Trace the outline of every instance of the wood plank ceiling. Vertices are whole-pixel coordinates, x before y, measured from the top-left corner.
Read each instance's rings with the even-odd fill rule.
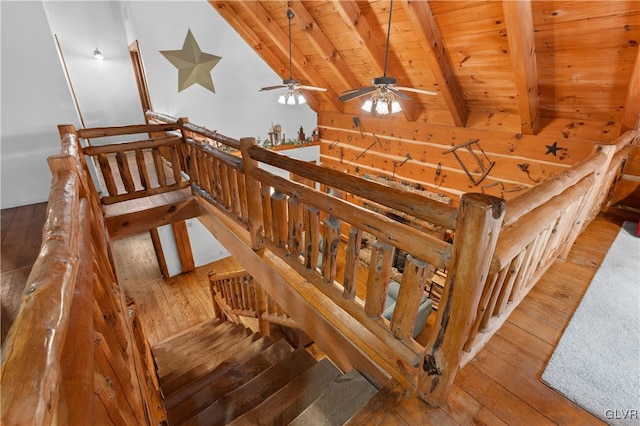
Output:
[[[398,85],[436,91],[436,96],[409,93],[415,102],[403,102],[403,112],[395,118],[463,128],[478,118],[500,114],[526,134],[537,134],[550,120],[561,119],[600,123],[616,135],[622,130],[640,126],[640,2],[634,0],[614,1],[413,1],[396,0],[394,4],[387,75],[397,78]],[[370,85],[372,78],[382,76],[390,1],[273,1],[212,1],[211,4],[281,77],[289,78],[287,8],[292,10],[293,77],[306,84],[328,88],[327,92],[304,94],[315,112],[358,112],[362,99],[344,103],[337,99],[343,91]],[[274,82],[255,82],[257,89]]]

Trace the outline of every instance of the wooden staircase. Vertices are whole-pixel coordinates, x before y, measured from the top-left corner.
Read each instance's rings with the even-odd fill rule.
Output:
[[[317,361],[305,348],[295,349],[284,339],[274,342],[272,338],[252,332],[242,325],[214,319],[195,326],[155,345],[152,349],[155,360],[169,425],[235,425],[258,424],[281,425],[289,424],[304,425],[340,425],[346,422],[377,393],[377,389],[355,370],[343,375],[328,359]]]

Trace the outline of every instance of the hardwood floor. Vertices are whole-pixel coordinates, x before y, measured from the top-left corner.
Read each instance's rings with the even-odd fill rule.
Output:
[[[562,334],[624,220],[638,221],[638,214],[612,210],[601,213],[578,239],[565,262],[556,262],[544,276],[485,347],[458,375],[447,403],[439,409],[430,408],[389,384],[387,403],[368,413],[367,424],[397,422],[413,424],[437,423],[502,425],[536,424],[603,424],[598,419],[555,392],[539,380]],[[127,296],[135,300],[137,312],[152,344],[191,326],[213,317],[206,273],[215,265],[207,265],[192,272],[169,279],[162,279],[148,234],[144,232],[116,241],[113,245],[119,280]],[[11,322],[23,287],[40,243],[40,234],[46,211],[46,203],[2,211],[2,331]],[[217,263],[219,269],[227,267]]]

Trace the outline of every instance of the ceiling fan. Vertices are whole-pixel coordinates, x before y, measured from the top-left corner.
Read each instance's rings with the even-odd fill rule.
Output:
[[[372,79],[372,86],[348,90],[344,92],[339,98],[343,103],[372,93],[372,96],[362,105],[362,109],[371,112],[375,112],[381,114],[395,113],[401,111],[402,107],[396,98],[409,101],[413,99],[401,91],[411,92],[429,95],[437,95],[437,92],[407,87],[395,86],[397,79],[386,75],[390,33],[391,33],[391,20],[392,16],[393,0],[391,0],[389,8],[389,16],[387,36],[384,58],[383,76]]]
[[[278,103],[290,105],[304,104],[306,101],[304,97],[300,92],[300,90],[316,91],[325,91],[328,89],[317,87],[304,85],[300,85],[299,80],[292,78],[292,52],[291,29],[291,21],[295,15],[292,10],[288,9],[287,14],[289,29],[289,79],[283,79],[283,83],[279,85],[263,87],[258,91],[266,91],[283,88],[287,89],[279,96]]]

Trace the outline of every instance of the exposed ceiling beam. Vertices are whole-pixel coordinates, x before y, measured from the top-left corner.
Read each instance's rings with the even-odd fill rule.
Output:
[[[536,134],[539,129],[539,120],[540,116],[537,79],[538,81],[532,11],[530,0],[521,0],[517,1],[503,0],[502,4],[504,15],[511,60],[513,69],[521,121],[521,129],[524,134]]]
[[[283,63],[268,47],[264,45],[260,39],[251,28],[240,19],[231,6],[237,2],[232,2],[209,0],[209,2],[218,12],[239,34],[270,67],[280,75],[285,75],[288,71],[288,64]],[[318,111],[320,104],[315,93],[310,96],[305,95],[305,99],[309,105],[314,111]]]
[[[628,130],[640,130],[640,47],[637,51],[636,58],[628,88],[626,98],[620,133],[621,134]]]
[[[293,11],[300,26],[311,44],[323,58],[328,66],[339,80],[345,90],[358,87],[361,83],[357,77],[349,67],[342,56],[332,42],[324,33],[319,25],[300,0],[294,0],[289,3],[289,7]]]
[[[468,107],[463,95],[463,91],[458,80],[455,75],[451,63],[446,54],[443,39],[427,0],[410,1],[403,1],[405,10],[426,51],[426,56],[441,93],[456,126],[465,127],[468,115]]]
[[[375,73],[379,76],[384,75],[384,52],[375,38],[375,31],[373,31],[356,2],[351,0],[331,2],[335,9],[340,15],[344,21],[348,23],[354,30],[354,35],[357,39],[369,57]],[[404,116],[409,121],[416,121],[418,117],[425,109],[414,102],[409,107],[408,102],[402,102]],[[398,75],[400,70],[393,70],[387,63],[387,75]]]
[[[289,40],[288,36],[277,24],[277,22],[259,2],[255,1],[239,1],[234,3],[239,7],[243,9],[251,18],[267,35],[283,55],[289,57]],[[296,73],[298,73],[307,80],[309,85],[326,88],[327,92],[315,92],[321,97],[326,100],[340,112],[344,112],[344,106],[338,99],[338,94],[331,88],[327,82],[293,43],[292,47],[291,58]],[[311,92],[305,92],[305,96]]]

